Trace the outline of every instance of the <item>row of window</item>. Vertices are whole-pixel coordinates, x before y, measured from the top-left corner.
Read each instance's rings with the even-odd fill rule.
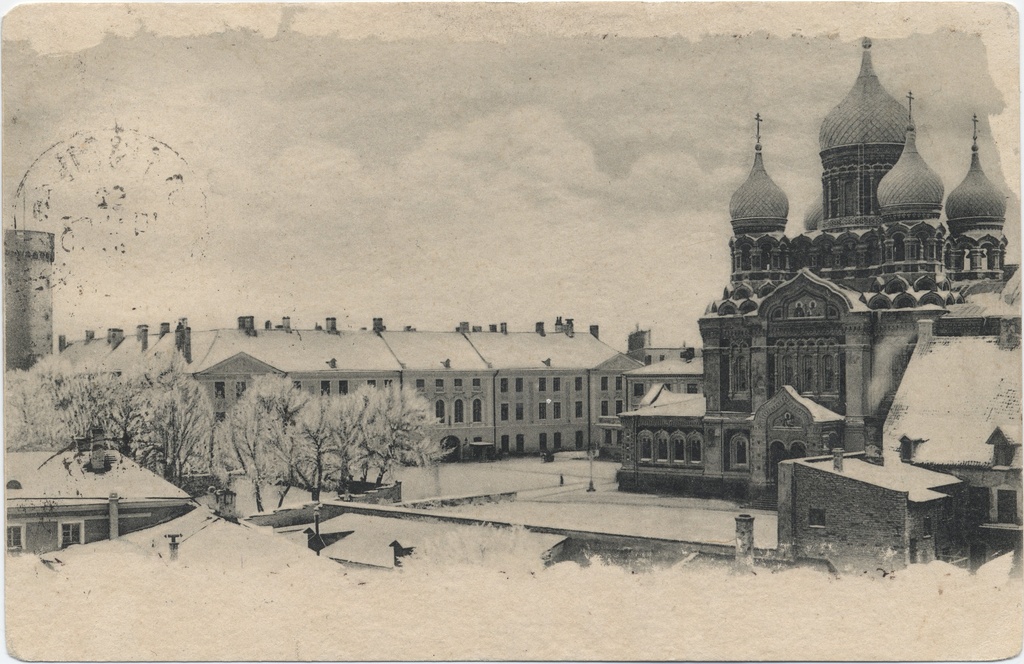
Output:
[[[74,544],[84,544],[84,521],[73,521],[69,522],[60,522],[58,529],[58,548],[65,548]],[[22,551],[25,547],[25,527],[22,523],[15,525],[8,525],[6,529],[6,546],[8,551]]]
[[[481,378],[471,378],[471,388],[475,391],[482,389]],[[464,389],[464,379],[460,378],[453,378],[453,386],[455,390],[459,390]],[[435,381],[435,389],[439,391],[444,390],[445,386],[445,379],[438,377]],[[415,383],[416,389],[421,391],[425,390],[426,383],[425,379],[416,379]]]
[[[463,400],[457,398],[453,405],[453,417],[452,419],[454,423],[465,423],[465,406]],[[471,406],[471,417],[473,423],[480,423],[483,421],[482,414],[483,404],[480,399],[473,399]],[[446,419],[446,405],[445,401],[440,399],[435,402],[435,416],[439,422],[444,423]]]
[[[574,446],[576,450],[583,450],[585,445],[584,436],[584,431],[578,430],[574,432]],[[502,452],[507,453],[511,451],[511,438],[508,434],[500,436],[500,448]],[[514,442],[515,446],[515,451],[520,453],[525,450],[525,434],[516,434]],[[554,450],[561,450],[563,446],[562,436],[561,432],[554,432],[551,439]],[[538,446],[541,451],[548,451],[548,433],[540,433],[538,436]]]
[[[323,380],[320,383],[320,393],[324,395],[330,395],[335,393],[341,395],[349,394],[349,380],[342,380],[336,381],[337,386],[336,393],[334,389],[335,381]],[[217,380],[214,384],[214,396],[218,399],[224,399],[226,396],[226,382]],[[235,381],[234,386],[234,392],[236,400],[242,398],[247,388],[247,381]],[[365,384],[370,387],[377,387],[378,381],[374,379],[368,379]],[[295,389],[303,389],[303,382],[297,380],[292,382]],[[383,379],[383,386],[387,387],[393,384],[393,379]]]
[[[670,436],[666,431],[659,432],[655,435],[648,431],[642,431],[638,437],[640,448],[639,453],[640,461],[699,465],[703,463],[703,439],[700,433],[693,432],[687,435],[679,431]]]

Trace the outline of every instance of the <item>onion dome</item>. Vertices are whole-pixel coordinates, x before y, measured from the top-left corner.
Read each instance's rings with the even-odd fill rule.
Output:
[[[948,224],[952,232],[960,232],[974,228],[985,227],[1001,228],[1005,218],[1005,197],[987,177],[981,166],[978,153],[977,136],[975,132],[970,168],[964,180],[949,195],[946,202],[946,208]]]
[[[819,143],[822,152],[837,147],[861,144],[902,144],[907,112],[903,105],[887,93],[880,83],[873,69],[870,52],[871,40],[866,38],[862,41],[863,51],[860,73],[853,87],[844,99],[827,115],[820,128]]]
[[[804,219],[804,227],[806,232],[814,231],[819,229],[824,216],[823,205],[822,201],[819,197],[814,205],[807,212]]]
[[[883,216],[886,220],[897,219],[919,219],[938,218],[942,206],[944,187],[940,178],[925,162],[916,148],[916,134],[913,124],[907,127],[904,149],[898,161],[888,173],[880,180],[877,189],[877,199]]]
[[[773,181],[764,169],[760,143],[756,143],[754,163],[746,182],[738,188],[731,199],[729,212],[735,234],[750,233],[782,232],[785,228],[789,209],[788,198],[779,186]]]

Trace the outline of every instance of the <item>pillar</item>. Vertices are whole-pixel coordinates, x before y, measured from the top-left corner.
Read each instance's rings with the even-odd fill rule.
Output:
[[[754,516],[747,514],[741,514],[735,517],[736,528],[735,555],[734,568],[737,572],[752,571],[753,567],[753,532]]]
[[[119,497],[116,492],[109,495],[109,539],[113,540],[119,538]]]

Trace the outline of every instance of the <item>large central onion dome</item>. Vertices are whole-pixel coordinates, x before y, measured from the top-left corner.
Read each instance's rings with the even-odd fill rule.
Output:
[[[951,232],[957,233],[973,229],[987,228],[998,229],[1004,223],[1006,206],[1005,197],[988,178],[981,167],[978,152],[977,138],[975,135],[970,168],[965,178],[949,195],[946,202],[947,220]]]
[[[877,189],[877,199],[883,216],[886,220],[938,218],[941,211],[944,192],[944,187],[940,178],[925,162],[916,148],[916,133],[913,125],[907,127],[904,149],[898,161],[888,173],[880,180]]]
[[[853,87],[844,99],[826,117],[821,126],[819,137],[820,149],[824,151],[837,147],[861,144],[899,144],[903,142],[906,117],[906,110],[903,105],[887,93],[880,83],[873,69],[870,52],[871,40],[865,37],[862,44],[864,48],[860,73]]]
[[[779,186],[773,181],[764,169],[760,142],[755,147],[755,155],[753,167],[746,181],[733,194],[730,204],[730,217],[735,234],[781,232],[785,230],[789,208],[788,198]]]

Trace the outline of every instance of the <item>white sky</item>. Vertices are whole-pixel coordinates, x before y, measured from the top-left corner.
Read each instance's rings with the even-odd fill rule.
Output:
[[[308,327],[333,314],[345,328],[366,326],[378,315],[392,328],[451,329],[461,320],[524,329],[559,315],[576,318],[578,328],[600,322],[603,339],[620,349],[634,323],[654,327],[655,344],[699,343],[696,320],[728,281],[728,200],[751,168],[754,112],[761,112],[766,168],[789,197],[791,234],[819,192],[818,128],[823,117],[846,94],[858,73],[861,36],[872,36],[875,68],[888,92],[901,99],[913,89],[919,150],[951,192],[967,171],[972,112],[981,117],[981,153],[986,172],[1010,191],[1011,251],[1019,252],[1019,115],[1016,16],[1008,5],[768,5],[579,5],[24,5],[6,16],[3,25],[3,225],[62,231],[64,215],[74,220],[70,252],[58,251],[60,285],[55,295],[55,331],[79,338],[85,328],[126,327],[187,316],[195,329],[230,326],[244,313]],[[63,171],[54,156],[71,146],[80,162]],[[50,202],[34,219],[31,206],[36,199]],[[14,195],[24,176],[27,196]]]

